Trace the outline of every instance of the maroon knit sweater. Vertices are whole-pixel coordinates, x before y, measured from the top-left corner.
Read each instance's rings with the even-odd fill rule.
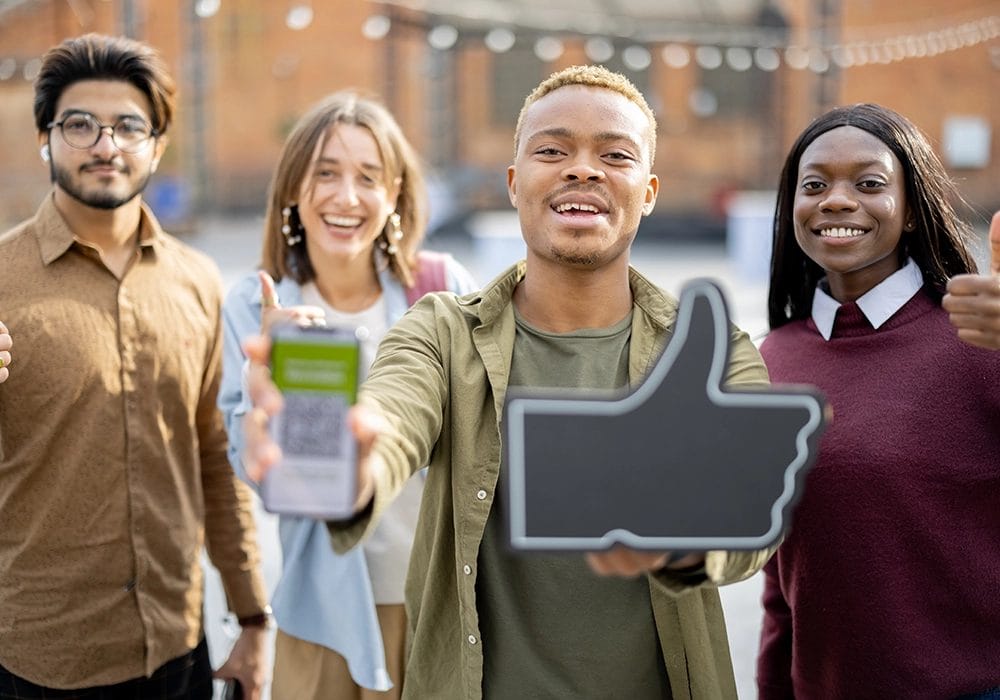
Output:
[[[793,322],[770,333],[761,348],[773,381],[818,385],[832,405],[834,418],[823,435],[819,459],[809,474],[786,539],[765,570],[764,619],[758,668],[760,698],[841,698],[847,700],[871,698],[943,699],[1000,686],[1000,353],[975,348],[958,340],[945,312],[921,291],[876,332],[854,303],[839,308],[831,341],[823,341],[812,320]]]

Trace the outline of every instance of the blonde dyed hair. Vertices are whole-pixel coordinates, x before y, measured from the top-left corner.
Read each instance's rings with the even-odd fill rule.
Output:
[[[283,208],[296,204],[306,182],[311,177],[314,158],[323,149],[333,127],[340,123],[366,128],[374,138],[382,160],[384,185],[390,189],[398,181],[399,191],[395,210],[399,217],[403,238],[396,242],[398,249],[394,255],[386,255],[390,270],[407,288],[413,284],[416,255],[426,233],[427,219],[427,197],[425,180],[419,159],[394,118],[381,103],[350,90],[335,92],[321,100],[299,119],[286,140],[270,184],[265,222],[261,267],[277,281],[288,275],[301,285],[315,279],[315,273],[303,240],[293,246],[288,246],[282,233]],[[388,220],[375,244],[389,242]],[[295,235],[301,225],[295,208],[290,221]]]
[[[648,119],[647,145],[649,152],[649,162],[651,167],[655,158],[657,124],[655,115],[642,94],[628,78],[599,65],[575,65],[554,73],[544,80],[527,96],[518,116],[514,139],[515,157],[520,143],[524,119],[529,108],[540,99],[560,88],[568,86],[582,86],[610,90],[623,96],[638,106]]]

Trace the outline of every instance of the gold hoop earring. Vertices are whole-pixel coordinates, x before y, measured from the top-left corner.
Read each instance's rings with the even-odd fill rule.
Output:
[[[383,239],[379,246],[389,255],[395,255],[398,251],[398,242],[401,241],[404,235],[401,226],[401,219],[398,213],[394,211],[388,216],[388,230],[383,233]]]
[[[290,206],[282,207],[282,221],[281,232],[288,247],[291,247],[297,244],[302,240],[301,229],[301,224],[298,224],[299,231],[293,237],[292,232],[291,219],[292,209]]]

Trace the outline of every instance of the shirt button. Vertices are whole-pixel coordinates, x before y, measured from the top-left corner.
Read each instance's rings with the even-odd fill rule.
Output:
[[[476,495],[477,495],[478,500],[485,500],[488,493],[484,490],[479,490]]]
[[[475,645],[476,643],[476,637],[473,635],[468,635],[468,640],[471,645]]]
[[[463,570],[466,575],[470,575],[472,572],[472,567],[468,565],[463,566]]]
[[[125,584],[123,588],[125,592],[130,592],[135,589],[136,583],[135,579],[131,579]]]

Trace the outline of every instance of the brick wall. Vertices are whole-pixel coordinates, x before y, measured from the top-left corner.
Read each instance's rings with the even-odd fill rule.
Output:
[[[397,8],[390,37],[373,41],[362,36],[361,25],[381,5],[353,0],[312,3],[315,13],[311,26],[295,32],[284,25],[288,4],[257,0],[222,2],[220,12],[209,19],[191,20],[188,4],[133,0],[136,35],[159,47],[171,65],[180,88],[180,110],[158,181],[172,182],[192,192],[204,191],[205,204],[212,208],[262,210],[268,180],[285,134],[298,115],[326,92],[352,86],[384,98],[426,161],[461,185],[455,190],[476,207],[506,207],[505,170],[511,159],[513,113],[506,122],[496,117],[492,55],[482,47],[481,37],[464,37],[451,52],[437,54],[425,44],[424,16]],[[658,211],[718,212],[720,196],[730,189],[773,188],[785,149],[810,118],[821,112],[820,87],[824,83],[832,102],[879,101],[911,117],[940,147],[947,116],[978,116],[989,121],[993,137],[988,167],[953,171],[968,199],[981,208],[1000,207],[1000,43],[993,40],[933,56],[833,70],[823,75],[782,65],[771,77],[770,98],[750,112],[727,111],[723,103],[715,115],[699,116],[691,109],[691,95],[703,82],[698,67],[670,68],[659,59],[660,46],[650,46],[654,59],[645,78],[661,126],[656,168],[662,183]],[[4,165],[0,188],[0,224],[6,225],[31,213],[48,185],[47,172],[38,158],[31,115],[31,86],[20,73],[0,83],[0,148]],[[65,36],[91,31],[122,31],[121,2],[32,0],[0,14],[0,60],[13,56],[20,66]],[[945,10],[938,0],[912,0],[906,3],[877,3],[870,0],[840,0],[834,31],[844,40],[875,39],[924,31],[996,13],[996,0],[951,0]],[[815,0],[786,0],[793,40],[806,42],[805,26],[817,22]],[[564,56],[543,71],[585,60],[581,41],[567,38]]]

